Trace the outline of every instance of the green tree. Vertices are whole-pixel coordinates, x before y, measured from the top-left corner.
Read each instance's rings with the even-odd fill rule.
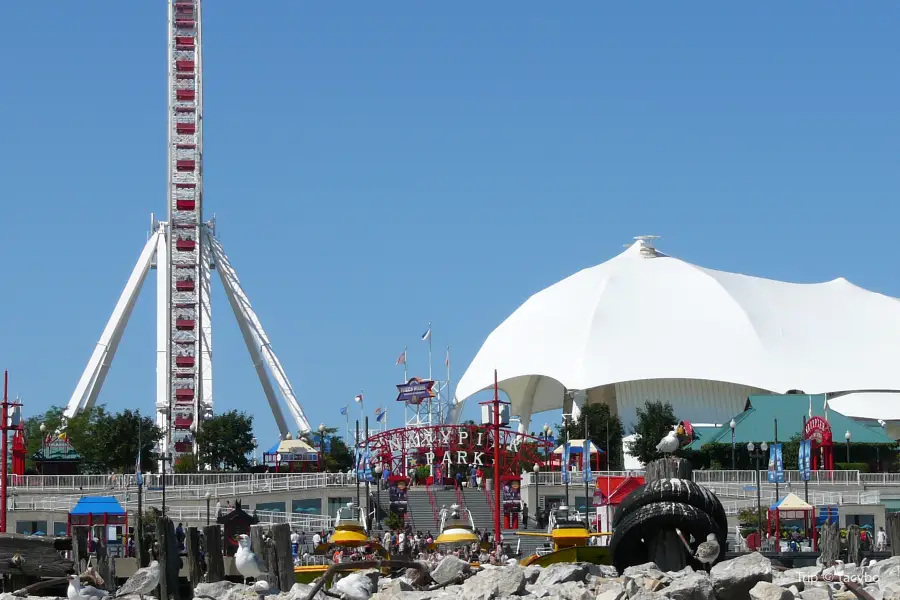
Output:
[[[637,407],[637,422],[632,428],[632,433],[636,435],[636,439],[629,443],[629,453],[645,465],[659,457],[656,447],[662,438],[677,425],[678,421],[671,403],[658,401],[647,401],[643,407]]]
[[[325,428],[324,435],[330,446],[330,452],[326,453],[325,458],[325,471],[330,472],[345,472],[352,468],[354,464],[354,453],[341,436],[337,435],[338,428]],[[316,431],[307,433],[302,435],[302,439],[307,442],[310,446],[318,451],[322,448],[322,443],[319,432]]]
[[[156,446],[162,437],[162,433],[151,417],[142,417],[139,413],[128,410],[118,413],[109,413],[104,406],[95,406],[68,420],[63,418],[63,408],[52,407],[42,414],[29,418],[26,422],[26,446],[29,458],[38,452],[42,446],[41,423],[45,425],[45,435],[55,435],[64,431],[70,443],[83,459],[80,468],[81,473],[92,474],[114,472],[125,473],[134,471],[138,453],[138,439],[141,440],[142,470],[147,471],[155,470],[157,465]]]
[[[199,454],[199,463],[210,466],[213,470],[234,470],[241,471],[249,469],[250,461],[248,457],[256,447],[253,440],[253,416],[233,410],[202,420],[196,437]]]
[[[199,469],[197,459],[193,454],[186,454],[176,458],[174,466],[174,472],[179,474],[192,473],[196,473]]]
[[[624,470],[624,458],[622,448],[622,439],[624,435],[624,428],[618,416],[612,414],[608,405],[602,404],[594,404],[583,407],[577,421],[569,422],[567,426],[557,425],[561,441],[585,438],[585,422],[587,422],[588,436],[593,444],[598,448],[608,453],[608,458],[611,470]]]

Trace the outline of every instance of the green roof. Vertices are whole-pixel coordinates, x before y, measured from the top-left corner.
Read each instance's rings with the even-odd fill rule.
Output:
[[[825,395],[812,395],[789,394],[785,395],[755,395],[748,398],[744,412],[733,417],[736,424],[734,441],[738,445],[745,445],[750,442],[774,442],[775,419],[778,419],[778,441],[786,441],[801,433],[804,415],[808,417],[811,404],[813,416],[825,416],[824,407]],[[851,435],[851,442],[874,444],[895,444],[895,440],[886,435],[881,428],[874,428],[855,420],[829,408],[827,418],[832,430],[835,443],[844,442],[844,432],[849,431]],[[709,443],[732,444],[730,423],[717,428],[697,428],[699,435],[689,447],[695,451]]]
[[[32,460],[37,462],[46,461],[77,461],[82,459],[78,453],[67,440],[61,440],[57,439],[48,443],[44,443],[37,452],[33,455]]]

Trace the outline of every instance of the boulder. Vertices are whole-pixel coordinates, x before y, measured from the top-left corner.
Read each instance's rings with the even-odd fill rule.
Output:
[[[468,562],[464,561],[453,555],[447,555],[430,573],[432,579],[439,584],[447,584],[454,581],[459,581],[462,575],[469,573],[471,568]]]
[[[760,581],[750,590],[749,595],[752,600],[793,600],[794,596],[790,591],[776,584]]]
[[[535,565],[531,565],[524,568],[525,579],[528,584],[535,584],[543,569],[541,566]]]
[[[709,577],[704,573],[690,573],[682,576],[674,580],[669,586],[662,590],[663,595],[672,600],[715,600],[715,596],[712,583]]]
[[[715,594],[719,600],[746,600],[751,589],[760,581],[771,583],[773,579],[773,572],[771,561],[760,553],[756,552],[730,560],[721,562],[713,566],[710,573]]]
[[[547,587],[551,587],[569,581],[583,581],[588,573],[587,569],[584,565],[567,563],[556,563],[542,570],[535,584]]]
[[[833,594],[830,587],[820,587],[809,587],[800,593],[800,598],[803,600],[832,600]]]

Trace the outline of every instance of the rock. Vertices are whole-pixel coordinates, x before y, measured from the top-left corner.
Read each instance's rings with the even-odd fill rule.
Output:
[[[831,589],[828,587],[810,587],[801,592],[800,597],[803,600],[832,600],[833,595]]]
[[[650,570],[659,572],[659,567],[653,562],[649,562],[638,565],[627,567],[622,574],[624,576],[633,578],[643,574]]]
[[[749,595],[749,591],[760,581],[771,583],[773,579],[773,572],[771,561],[756,551],[755,553],[743,555],[731,560],[721,562],[713,566],[710,573],[715,594],[719,600],[745,600]]]
[[[558,592],[559,596],[564,600],[594,600],[595,594],[584,586],[582,582],[567,582],[558,587],[553,590]]]
[[[695,573],[694,569],[689,565],[678,571],[669,571],[665,573],[670,579],[674,580]]]
[[[600,565],[588,563],[584,565],[588,570],[589,574],[595,577],[607,579],[614,579],[618,577],[618,573],[616,569],[610,565]]]
[[[379,571],[375,569],[369,569],[369,570],[353,572],[339,580],[330,591],[340,595],[346,600],[368,600],[374,594],[377,589],[377,584],[379,575]]]
[[[800,591],[804,590],[806,584],[813,581],[822,574],[823,570],[822,566],[810,566],[791,569],[781,572],[773,572],[773,583],[782,587],[787,588],[794,586]]]
[[[760,581],[750,590],[749,595],[752,600],[793,600],[794,596],[790,591],[776,584]]]
[[[300,583],[295,583],[287,593],[282,595],[287,597],[287,600],[305,600],[314,586]],[[314,600],[328,600],[321,590],[314,596]],[[197,596],[200,585],[194,590],[195,597]],[[210,585],[217,585],[215,584],[207,584]]]
[[[526,590],[526,585],[524,569],[519,566],[508,566],[501,568],[486,569],[467,580],[462,587],[461,596],[466,599],[481,600],[491,600],[495,598],[505,598],[511,596],[516,596],[524,594]]]
[[[530,585],[526,584],[526,595],[536,598],[544,598],[551,595],[550,590],[544,587],[535,585]],[[527,567],[526,570],[527,573]]]
[[[625,582],[624,590],[628,598],[632,598],[637,595],[641,588],[637,583],[635,579],[628,578]]]
[[[605,590],[601,592],[596,596],[596,600],[624,600],[626,597],[625,593],[624,588],[619,590],[611,588]]]
[[[524,568],[526,583],[530,584],[534,584],[537,580],[541,573],[543,568],[537,565],[531,565]]]
[[[562,563],[556,563],[542,570],[535,584],[547,587],[551,587],[569,581],[583,581],[588,573],[586,567],[580,564]]]
[[[883,584],[880,580],[878,587],[883,599],[884,600],[900,600],[900,582],[893,580]]]
[[[638,594],[634,596],[632,600],[664,600],[667,598],[659,592],[650,592],[641,590]]]
[[[680,577],[676,579],[666,588],[661,592],[668,598],[675,600],[715,600],[715,596],[712,583],[708,576],[704,573],[692,573]]]
[[[430,574],[432,579],[439,584],[445,584],[459,580],[461,575],[469,573],[470,569],[470,564],[453,555],[447,555]]]
[[[797,585],[793,585],[788,588],[788,589],[795,597],[799,597],[801,589],[796,586]]]
[[[250,587],[242,584],[237,584],[226,580],[213,583],[202,583],[198,584],[194,591],[194,596],[203,595],[209,596],[220,600],[247,600],[247,598],[256,598],[257,594],[252,591]]]

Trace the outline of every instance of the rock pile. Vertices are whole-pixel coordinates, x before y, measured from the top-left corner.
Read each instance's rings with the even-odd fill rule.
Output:
[[[676,572],[663,572],[653,563],[631,566],[619,575],[613,567],[588,564],[558,564],[545,568],[512,564],[504,566],[489,566],[473,572],[468,564],[452,556],[447,557],[424,578],[413,569],[395,578],[380,577],[377,570],[353,572],[338,580],[327,595],[320,590],[313,600],[327,600],[330,596],[346,600],[753,600],[854,600],[858,597],[848,588],[848,582],[857,583],[875,600],[900,600],[900,556],[869,566],[841,565],[835,568],[810,567],[778,571],[762,554],[754,553],[718,563],[708,573],[687,568]],[[194,597],[218,600],[255,600],[258,596],[252,587],[226,582],[198,585],[194,592]],[[311,585],[295,584],[289,592],[268,594],[265,600],[306,600],[313,589]],[[1,594],[0,600],[15,600],[11,594]]]

